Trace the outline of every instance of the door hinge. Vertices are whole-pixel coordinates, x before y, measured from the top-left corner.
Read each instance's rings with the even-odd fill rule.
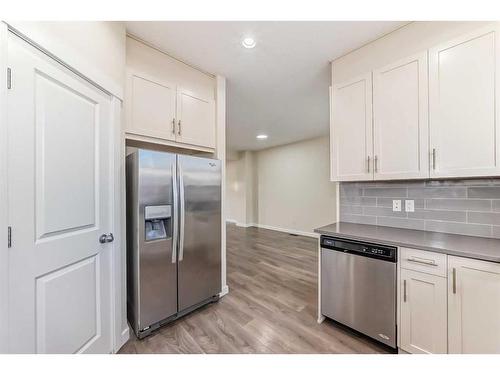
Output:
[[[7,237],[8,242],[7,247],[10,248],[11,248],[12,244],[12,229],[9,225],[8,230],[8,239]]]
[[[7,68],[7,89],[11,89],[12,87],[12,77],[11,68]]]

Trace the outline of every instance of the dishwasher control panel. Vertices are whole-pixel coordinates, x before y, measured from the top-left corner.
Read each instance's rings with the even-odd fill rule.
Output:
[[[321,246],[322,248],[365,256],[393,262],[396,262],[397,258],[397,248],[390,246],[377,244],[367,243],[359,241],[343,239],[325,236],[321,236]]]

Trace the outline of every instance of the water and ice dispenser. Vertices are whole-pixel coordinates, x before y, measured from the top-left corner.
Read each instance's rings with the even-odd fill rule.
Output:
[[[145,240],[146,242],[170,238],[172,234],[171,231],[171,223],[172,205],[157,205],[155,206],[145,206],[145,213],[144,217],[145,221]]]

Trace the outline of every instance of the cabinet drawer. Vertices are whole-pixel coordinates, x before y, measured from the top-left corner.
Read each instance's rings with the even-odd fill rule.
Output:
[[[422,272],[439,276],[446,277],[447,271],[447,259],[445,254],[431,252],[407,248],[400,248],[400,258],[401,268]]]

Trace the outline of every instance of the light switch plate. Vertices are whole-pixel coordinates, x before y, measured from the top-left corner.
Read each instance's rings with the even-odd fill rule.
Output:
[[[401,200],[394,200],[392,201],[393,203],[393,211],[401,211]]]
[[[414,200],[405,200],[405,211],[408,212],[414,212]]]

